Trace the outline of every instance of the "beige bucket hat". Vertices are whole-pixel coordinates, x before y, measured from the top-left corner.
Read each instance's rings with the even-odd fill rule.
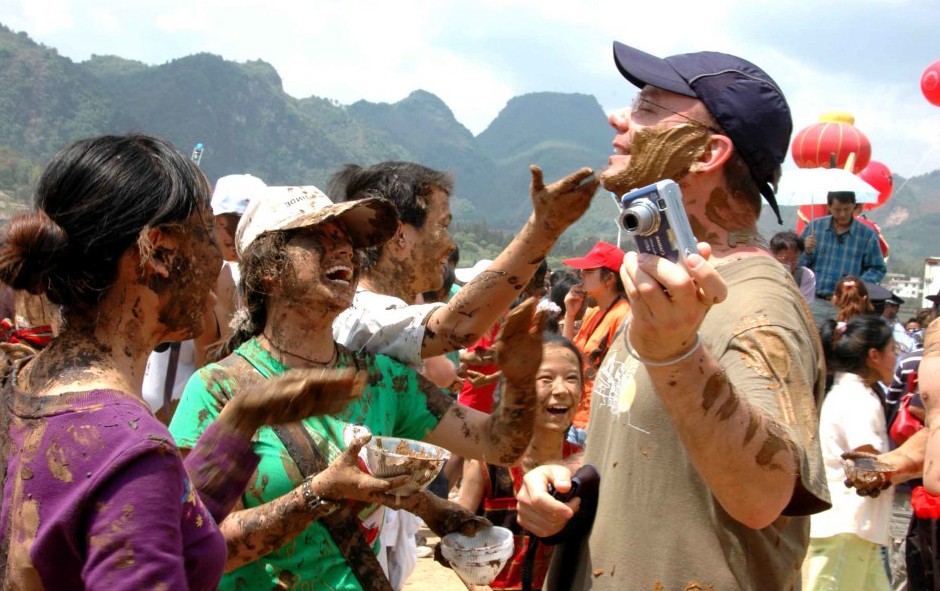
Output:
[[[314,186],[290,186],[286,187],[269,187],[250,201],[241,219],[236,232],[236,249],[241,258],[251,243],[258,237],[267,232],[313,226],[335,219],[343,221],[354,247],[358,248],[381,245],[388,241],[398,229],[399,221],[396,208],[391,202],[381,198],[371,198],[335,204],[324,193]]]

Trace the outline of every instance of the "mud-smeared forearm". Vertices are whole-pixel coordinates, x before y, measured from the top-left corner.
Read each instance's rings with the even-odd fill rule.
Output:
[[[195,447],[185,455],[184,464],[194,487],[199,494],[201,500],[217,522],[222,520],[232,508],[246,487],[260,460],[254,451],[249,438],[244,437],[243,433],[231,429],[225,422],[215,421],[210,424],[199,438]]]
[[[647,367],[649,375],[694,466],[717,500],[730,515],[745,525],[757,529],[765,527],[774,521],[786,507],[792,497],[798,475],[799,462],[796,447],[778,422],[750,404],[738,391],[706,347],[700,346],[692,356],[681,362],[665,367]]]
[[[399,498],[388,494],[377,500],[388,507],[407,511],[421,518],[432,532],[440,537],[455,532],[459,532],[465,535],[472,536],[480,529],[491,525],[489,521],[484,518],[476,516],[474,512],[459,504],[440,498],[433,494],[426,491],[420,491],[412,495]]]
[[[270,502],[252,508],[235,511],[221,522],[220,528],[226,541],[228,555],[224,571],[229,572],[256,560],[278,549],[295,538],[314,521],[325,515],[330,506],[323,506],[311,511],[304,501],[300,486],[290,492]]]
[[[556,228],[540,226],[534,219],[530,219],[520,232],[487,269],[466,285],[444,306],[435,310],[429,317],[422,346],[422,357],[426,358],[468,347],[478,340],[509,308],[510,304],[517,298],[560,235]]]
[[[536,400],[534,380],[523,384],[505,383],[500,403],[487,420],[486,434],[493,448],[488,456],[497,458],[495,463],[506,466],[514,464],[521,458],[531,440],[534,427]]]
[[[925,463],[929,429],[929,424],[928,428],[919,430],[900,446],[894,450],[880,455],[878,459],[890,464],[895,470],[892,480],[895,484],[919,477],[922,473]]]
[[[532,436],[535,411],[535,388],[533,379],[530,383],[519,386],[508,384],[504,387],[500,403],[490,415],[453,402],[448,408],[435,428],[426,438],[428,442],[445,448],[462,457],[480,460],[487,463],[508,466],[515,464],[522,456]]]

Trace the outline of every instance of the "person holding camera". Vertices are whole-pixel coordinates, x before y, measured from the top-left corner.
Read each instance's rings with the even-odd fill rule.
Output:
[[[737,57],[710,51],[661,59],[615,42],[614,55],[619,71],[641,91],[631,108],[610,115],[615,153],[601,178],[604,188],[619,195],[667,178],[678,182],[693,233],[704,242],[680,264],[660,257],[627,252],[621,273],[632,311],[599,369],[592,393],[590,437],[584,454],[562,464],[541,466],[528,473],[518,496],[519,523],[541,537],[559,533],[580,507],[580,498],[561,503],[549,491],[569,492],[574,468],[592,463],[601,475],[596,516],[575,564],[552,563],[546,589],[556,589],[560,571],[575,569],[573,589],[789,589],[800,584],[800,568],[808,546],[809,516],[830,507],[817,430],[817,401],[825,390],[823,353],[806,304],[788,273],[765,249],[756,229],[762,194],[777,212],[773,186],[786,155],[792,123],[787,102],[774,81],[760,68]]]

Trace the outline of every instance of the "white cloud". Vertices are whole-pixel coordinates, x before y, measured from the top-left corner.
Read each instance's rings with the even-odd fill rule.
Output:
[[[700,0],[660,0],[642,3],[619,0],[474,0],[389,2],[376,0],[163,0],[159,3],[113,0],[0,0],[1,21],[77,60],[93,54],[114,54],[155,64],[203,50],[234,60],[262,59],[275,65],[289,94],[300,97],[314,94],[348,103],[361,99],[394,103],[419,87],[439,95],[451,108],[459,120],[476,133],[484,129],[511,96],[543,90],[593,93],[607,111],[627,105],[634,91],[615,71],[609,47],[613,38],[658,55],[712,49],[741,55],[766,68],[788,94],[797,130],[815,120],[821,112],[839,110],[854,113],[858,125],[872,141],[874,156],[902,174],[914,173],[917,162],[936,140],[940,112],[920,98],[916,80],[905,86],[897,68],[868,68],[852,59],[851,53],[813,52],[820,40],[801,38],[800,31],[810,22],[825,30],[816,0],[781,3],[755,0],[712,0],[704,10]],[[917,39],[931,13],[920,3],[901,0],[858,0],[844,17],[853,21],[846,47],[868,47],[890,33],[888,60],[906,68],[926,58],[907,54],[897,39]],[[940,166],[940,157],[932,156],[923,166],[926,171]],[[880,29],[884,14],[892,15],[890,32]],[[833,34],[844,34],[833,22]],[[826,16],[839,12],[832,6]]]
[[[181,31],[204,31],[208,29],[209,25],[209,21],[205,5],[196,3],[185,3],[174,9],[163,12],[155,17],[154,24],[157,28],[170,33],[175,33]]]
[[[69,8],[70,4],[69,0],[1,0],[0,5],[0,13],[4,24],[17,31],[23,30],[32,35],[47,35],[72,28],[73,24],[73,19]]]
[[[90,11],[90,15],[93,20],[102,30],[111,33],[119,32],[121,28],[121,22],[115,13],[109,10],[97,6]]]

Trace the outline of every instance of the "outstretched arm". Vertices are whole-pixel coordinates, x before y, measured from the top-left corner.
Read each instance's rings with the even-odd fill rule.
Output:
[[[525,286],[561,234],[586,211],[598,186],[591,169],[584,168],[555,183],[545,186],[540,168],[532,166],[531,194],[533,202],[533,213],[520,232],[496,259],[490,267],[461,289],[447,305],[434,310],[429,316],[422,346],[422,358],[432,357],[470,346],[484,334],[509,307]]]
[[[504,381],[504,386],[499,405],[489,415],[456,403],[451,405],[440,421],[427,438],[428,442],[441,446],[460,456],[501,465],[512,465],[522,456],[532,436],[535,407],[535,376],[541,363],[542,351],[541,336],[545,320],[544,314],[537,315],[534,328],[532,322],[536,302],[531,298],[511,312],[497,337],[495,345]]]

